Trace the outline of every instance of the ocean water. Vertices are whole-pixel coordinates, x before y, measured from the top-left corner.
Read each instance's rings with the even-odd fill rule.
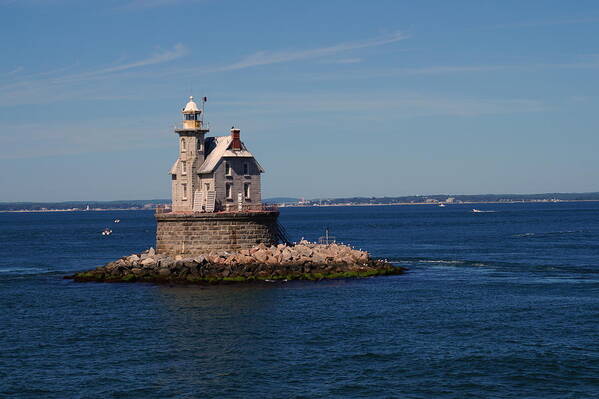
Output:
[[[281,219],[292,238],[317,239],[327,227],[338,239],[410,269],[405,275],[349,280],[218,286],[162,286],[147,284],[114,284],[76,283],[61,277],[152,246],[155,226],[152,212],[142,211],[0,214],[0,398],[509,398],[599,398],[599,203],[590,203],[490,204],[475,207],[494,212],[472,213],[469,206],[418,206],[283,208]],[[112,227],[114,234],[106,238],[99,234],[104,227]]]

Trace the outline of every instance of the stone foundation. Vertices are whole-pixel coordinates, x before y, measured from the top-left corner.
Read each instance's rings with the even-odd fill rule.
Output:
[[[123,257],[104,266],[68,277],[77,281],[116,282],[131,282],[136,281],[162,283],[208,283],[261,281],[316,280],[402,274],[406,269],[392,265],[382,260],[372,259],[367,252],[354,249],[346,245],[331,244],[325,245],[302,241],[292,246],[280,244],[276,246],[267,247],[263,244],[234,253],[213,253],[191,257],[175,256],[174,258],[163,254],[157,254],[153,248],[141,253]]]
[[[217,251],[236,252],[243,249],[251,248],[261,243],[269,246],[277,243],[276,225],[279,211],[263,211],[255,212],[190,213],[156,213],[157,226],[156,243],[156,253],[171,256],[181,255],[188,256],[195,256]]]

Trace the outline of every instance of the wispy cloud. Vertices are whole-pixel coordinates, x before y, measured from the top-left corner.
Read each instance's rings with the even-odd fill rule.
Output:
[[[547,20],[527,21],[502,24],[492,26],[492,28],[507,28],[530,27],[540,27],[545,26],[566,25],[583,24],[592,23],[599,23],[599,17],[584,17],[582,18],[570,18]]]
[[[19,66],[5,73],[5,75],[10,76],[17,74],[24,70],[25,69],[21,66]]]
[[[141,127],[132,123],[130,118],[121,117],[103,118],[92,123],[85,121],[75,121],[69,120],[61,121],[5,123],[0,123],[0,130],[5,131],[10,131],[16,134],[0,134],[0,160],[76,154],[88,152],[116,151],[124,149],[138,149],[163,146],[170,143],[169,137],[158,133],[171,130],[169,116],[161,115],[144,116],[145,125]],[[29,138],[37,144],[31,146],[28,141],[22,139],[24,133],[29,131]],[[80,135],[82,131],[86,132],[85,136]]]
[[[361,58],[342,58],[344,59],[339,59],[331,61],[330,63],[339,64],[353,64],[360,63],[364,60]]]
[[[99,90],[88,85],[84,87],[78,87],[74,84],[81,82],[86,83],[92,80],[96,81],[111,77],[112,75],[145,67],[169,62],[184,56],[189,52],[183,44],[177,44],[171,49],[159,51],[145,58],[135,61],[117,64],[113,66],[77,73],[61,74],[61,72],[67,71],[73,67],[67,67],[23,77],[16,81],[13,76],[8,76],[10,82],[0,86],[0,106],[39,103],[45,103],[53,101],[59,101],[80,96],[86,96]]]
[[[400,73],[421,75],[455,73],[468,72],[482,72],[502,70],[509,68],[509,66],[503,65],[474,65],[470,66],[462,65],[452,66],[428,66],[412,68],[398,68],[396,71]]]
[[[304,75],[304,78],[310,80],[334,80],[357,79],[385,78],[398,76],[421,75],[438,75],[484,73],[510,71],[531,72],[543,70],[587,70],[599,69],[599,56],[595,55],[589,55],[572,62],[504,64],[490,65],[439,65],[404,67],[397,67],[373,69],[356,71],[355,70],[308,74]]]
[[[139,71],[144,67],[166,63],[187,55],[189,51],[183,44],[177,44],[170,49],[157,52],[151,56],[130,62],[122,62],[118,64],[97,69],[74,73],[60,73],[71,70],[73,66],[27,76],[23,76],[18,80],[7,77],[4,84],[0,83],[0,106],[30,104],[35,103],[39,104],[55,101],[62,101],[83,96],[87,98],[97,98],[92,93],[97,92],[97,82],[115,78],[146,78],[155,80],[167,77],[187,77],[218,72],[234,71],[247,68],[300,60],[328,57],[358,49],[380,46],[397,42],[408,37],[400,32],[396,32],[391,34],[366,40],[341,43],[324,47],[292,51],[257,52],[232,64],[202,68],[183,68],[177,67],[170,69]],[[355,57],[343,59],[336,61],[342,63],[357,63],[363,60]],[[93,80],[95,88],[88,83]]]
[[[104,75],[152,65],[168,62],[182,57],[188,54],[188,49],[183,44],[179,43],[172,48],[173,49],[160,51],[146,58],[136,61],[97,70],[69,76],[62,78],[68,80],[72,79],[87,78],[100,75]]]
[[[15,5],[16,6],[29,7],[52,6],[60,6],[67,5],[78,0],[0,0],[0,6],[11,6]]]
[[[213,128],[215,132],[226,131],[224,120],[234,114],[245,126],[253,125],[257,131],[265,123],[274,126],[301,126],[307,114],[314,115],[311,125],[313,131],[323,130],[340,115],[355,122],[374,121],[392,121],[411,118],[444,116],[449,117],[476,117],[488,115],[541,112],[547,110],[550,106],[539,100],[527,98],[500,98],[469,96],[458,93],[417,92],[401,93],[367,90],[348,93],[330,92],[284,94],[275,92],[257,94],[231,91],[232,96],[211,104],[217,105],[210,118],[222,126]],[[170,130],[172,124],[177,122],[170,113],[145,115],[143,124],[129,117],[103,117],[93,122],[69,119],[45,122],[30,122],[0,123],[0,132],[11,132],[11,134],[0,134],[0,160],[83,153],[90,151],[115,151],[125,148],[130,150],[172,145],[171,138],[163,132]],[[21,139],[25,135],[31,139],[27,141]],[[35,146],[30,145],[31,140],[35,142]]]
[[[539,63],[517,64],[483,65],[428,66],[409,68],[398,68],[390,72],[396,74],[439,74],[469,72],[483,72],[507,70],[532,71],[548,69],[594,69],[599,68],[599,57],[596,55],[590,55],[576,62],[562,63]]]
[[[307,96],[295,94],[291,97],[277,94],[265,95],[253,98],[251,102],[241,100],[232,102],[238,112],[248,110],[250,114],[263,113],[281,114],[301,111],[301,115],[308,113],[330,113],[339,112],[376,119],[385,114],[384,118],[405,118],[442,115],[464,117],[497,114],[539,112],[547,109],[547,105],[537,99],[517,98],[493,98],[469,97],[457,94],[453,95],[434,93],[399,93],[357,92],[353,94],[323,93],[311,93]]]
[[[229,65],[217,68],[222,71],[236,70],[265,65],[315,58],[332,55],[358,49],[385,45],[397,42],[406,39],[408,36],[400,32],[396,32],[389,35],[367,40],[342,43],[324,47],[310,49],[290,51],[274,51],[276,52],[263,51],[257,52]]]
[[[162,7],[167,6],[171,6],[188,3],[196,3],[204,0],[131,0],[116,8],[124,10],[132,10],[141,9]]]

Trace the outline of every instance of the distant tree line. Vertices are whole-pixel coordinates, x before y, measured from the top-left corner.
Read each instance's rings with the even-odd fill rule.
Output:
[[[599,200],[599,192],[594,192],[590,193],[554,193],[532,194],[487,194],[465,195],[446,195],[442,194],[434,195],[409,196],[389,197],[353,197],[316,200],[312,200],[313,203],[332,204],[342,204],[346,203],[363,204],[373,203],[378,204],[409,203],[419,203],[431,200],[441,202],[445,201],[449,198],[453,198],[454,201],[469,202],[530,201],[551,200],[553,199],[574,201],[579,200]]]
[[[429,200],[442,202],[452,197],[455,202],[495,202],[504,201],[508,202],[515,201],[566,200],[570,201],[595,200],[599,201],[599,191],[590,193],[554,193],[532,194],[487,194],[465,195],[448,195],[444,194],[411,196],[386,197],[352,197],[342,198],[312,199],[310,203],[319,203],[332,205],[349,203],[358,204],[370,204],[419,203]],[[152,209],[157,205],[170,203],[169,199],[155,199],[153,200],[131,200],[109,201],[76,201],[54,202],[0,202],[0,211],[36,210],[79,209],[93,208],[110,209]],[[300,201],[296,198],[281,197],[263,200],[264,202],[275,203],[288,203]]]
[[[136,208],[141,209],[145,208],[152,209],[158,204],[170,203],[170,200],[158,199],[156,200],[131,200],[109,201],[76,201],[54,202],[0,202],[0,211],[33,210],[47,210],[70,209],[85,209],[89,206],[90,209],[98,208],[107,209],[127,209]]]

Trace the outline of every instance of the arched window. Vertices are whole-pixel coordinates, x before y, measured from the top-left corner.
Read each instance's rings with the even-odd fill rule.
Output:
[[[186,142],[184,138],[182,138],[181,141],[181,151],[186,151]]]

